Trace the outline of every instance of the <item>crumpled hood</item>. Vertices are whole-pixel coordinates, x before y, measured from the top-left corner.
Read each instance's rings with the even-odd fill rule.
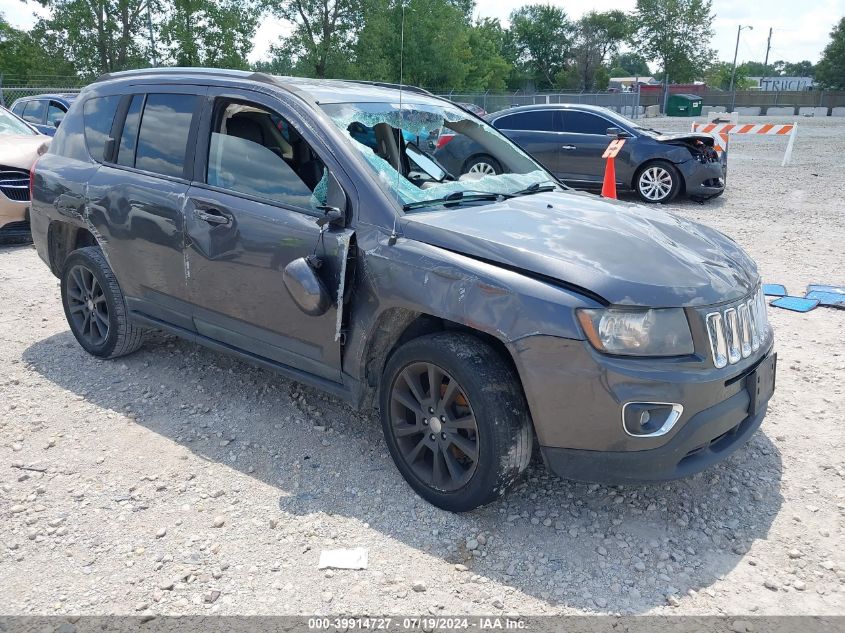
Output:
[[[38,156],[44,153],[49,145],[51,137],[40,135],[0,135],[0,165],[22,169],[29,170],[32,164]],[[40,150],[43,145],[44,149]]]
[[[681,133],[677,134],[661,134],[655,138],[658,142],[671,143],[681,143],[690,142],[694,143],[700,141],[705,144],[712,147],[715,142],[715,137],[708,133]]]
[[[451,210],[407,213],[402,222],[405,237],[478,258],[554,278],[597,294],[612,304],[658,307],[702,306],[735,299],[750,293],[760,281],[756,265],[735,242],[715,230],[653,208],[624,203],[612,203],[590,194],[550,192],[524,196],[487,205],[458,207]]]

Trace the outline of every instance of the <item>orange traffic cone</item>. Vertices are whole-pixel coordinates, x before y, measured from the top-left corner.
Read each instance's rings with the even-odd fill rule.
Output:
[[[606,166],[601,193],[602,197],[613,199],[617,199],[615,172],[615,158],[611,156],[606,159]]]

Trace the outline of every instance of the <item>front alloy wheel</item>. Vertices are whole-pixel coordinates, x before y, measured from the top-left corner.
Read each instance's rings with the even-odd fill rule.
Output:
[[[457,381],[444,370],[432,363],[418,362],[409,365],[402,370],[392,388],[390,408],[391,430],[402,457],[417,477],[428,486],[445,491],[454,491],[465,485],[475,472],[479,455],[479,439],[475,418],[465,393]]]
[[[501,353],[482,340],[468,333],[438,332],[410,340],[393,352],[385,366],[381,381],[379,402],[382,426],[387,447],[399,471],[415,492],[437,507],[454,512],[471,510],[500,496],[516,482],[529,463],[532,447],[531,423],[521,385],[512,365],[506,362]]]
[[[680,183],[680,176],[675,168],[670,164],[661,162],[648,165],[638,173],[636,185],[637,192],[643,201],[651,203],[665,203],[671,201],[677,194]]]

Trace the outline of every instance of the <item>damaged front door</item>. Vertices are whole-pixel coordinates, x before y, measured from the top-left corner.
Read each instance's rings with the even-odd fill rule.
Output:
[[[212,100],[201,127],[197,154],[207,158],[198,174],[205,174],[204,182],[192,182],[186,202],[186,274],[198,333],[249,353],[332,380],[340,382],[340,343],[337,335],[339,278],[349,250],[349,230],[331,227],[322,232],[316,221],[324,215],[329,181],[338,186],[316,153],[282,115],[261,102],[241,98],[228,91]],[[319,316],[308,316],[297,306],[284,284],[284,270],[292,261],[315,254],[322,261],[318,272],[330,294],[331,307]]]

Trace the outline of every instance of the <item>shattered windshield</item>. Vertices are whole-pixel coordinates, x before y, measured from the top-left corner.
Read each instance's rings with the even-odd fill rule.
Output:
[[[458,206],[462,204],[483,204],[514,195],[524,195],[553,188],[558,184],[543,168],[488,124],[456,107],[427,104],[378,103],[361,103],[325,104],[323,108],[336,125],[346,134],[384,188],[391,193],[405,210]]]

